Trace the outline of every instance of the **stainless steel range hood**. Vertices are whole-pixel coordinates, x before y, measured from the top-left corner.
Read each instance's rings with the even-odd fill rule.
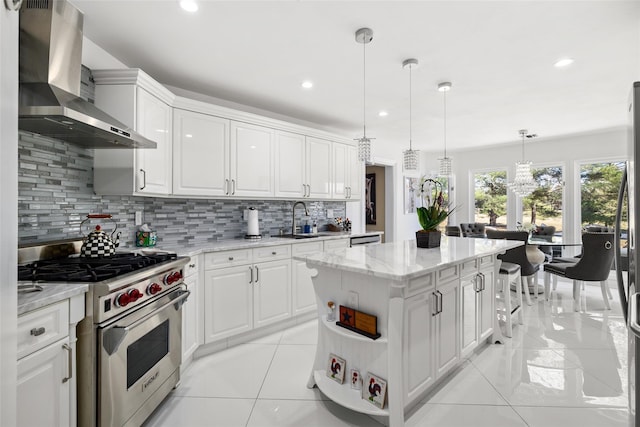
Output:
[[[28,131],[91,148],[157,148],[157,143],[142,136],[80,97],[83,14],[67,1],[49,0],[26,0],[23,4],[20,13],[20,25],[19,68],[20,82],[19,129]]]

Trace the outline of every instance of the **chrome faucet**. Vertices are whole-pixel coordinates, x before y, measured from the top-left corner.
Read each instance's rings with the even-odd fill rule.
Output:
[[[292,235],[293,237],[296,233],[295,213],[295,209],[297,205],[301,204],[304,207],[305,211],[305,216],[309,216],[309,212],[304,202],[300,201],[298,201],[293,204],[292,213]]]

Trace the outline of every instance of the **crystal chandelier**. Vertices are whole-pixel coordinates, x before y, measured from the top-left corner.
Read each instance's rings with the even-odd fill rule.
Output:
[[[439,175],[444,177],[445,176],[450,176],[452,172],[452,162],[451,158],[447,156],[446,147],[446,133],[447,129],[446,124],[446,96],[447,92],[451,90],[452,85],[451,82],[443,82],[438,85],[438,91],[443,92],[444,128],[444,153],[443,157],[438,159],[439,161]]]
[[[527,129],[523,129],[518,131],[522,139],[522,161],[516,162],[515,180],[507,185],[518,197],[525,197],[531,194],[537,186],[531,171],[531,162],[525,161],[524,150],[524,139],[527,134]]]
[[[358,159],[366,163],[371,163],[371,140],[375,138],[368,138],[366,135],[366,48],[365,50],[366,45],[372,41],[373,37],[373,31],[368,28],[361,28],[356,31],[355,36],[357,42],[363,44],[363,137],[355,139],[358,143]]]
[[[418,165],[419,161],[418,154],[418,150],[413,150],[412,147],[412,69],[418,67],[418,60],[411,58],[402,62],[403,68],[409,68],[409,139],[410,145],[409,149],[403,152],[403,158],[404,170],[411,171],[418,170]]]

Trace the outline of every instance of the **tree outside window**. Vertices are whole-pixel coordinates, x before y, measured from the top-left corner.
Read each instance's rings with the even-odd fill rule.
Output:
[[[507,220],[506,216],[507,212],[507,174],[505,170],[498,170],[496,171],[480,172],[474,174],[474,193],[475,201],[474,205],[475,209],[474,222],[483,223],[488,224],[495,227],[506,228]]]
[[[582,227],[589,225],[599,225],[611,227],[615,225],[615,219],[618,193],[625,163],[621,161],[617,162],[605,162],[599,163],[583,164],[580,169],[581,201],[581,223]],[[626,229],[626,221],[622,226]]]
[[[557,234],[562,231],[563,197],[563,170],[561,166],[550,166],[552,167],[533,168],[532,173],[534,180],[537,184],[536,188],[529,196],[522,198],[522,224],[530,224],[554,226]]]

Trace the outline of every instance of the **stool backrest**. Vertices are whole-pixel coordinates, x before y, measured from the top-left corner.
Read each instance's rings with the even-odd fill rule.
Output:
[[[497,239],[516,240],[524,242],[525,244],[508,250],[504,254],[498,255],[498,258],[506,262],[510,262],[521,266],[521,276],[529,276],[533,274],[538,270],[539,266],[531,264],[527,257],[526,251],[526,243],[528,240],[528,232],[524,231],[506,231],[491,229],[487,229],[487,238],[492,239]]]

